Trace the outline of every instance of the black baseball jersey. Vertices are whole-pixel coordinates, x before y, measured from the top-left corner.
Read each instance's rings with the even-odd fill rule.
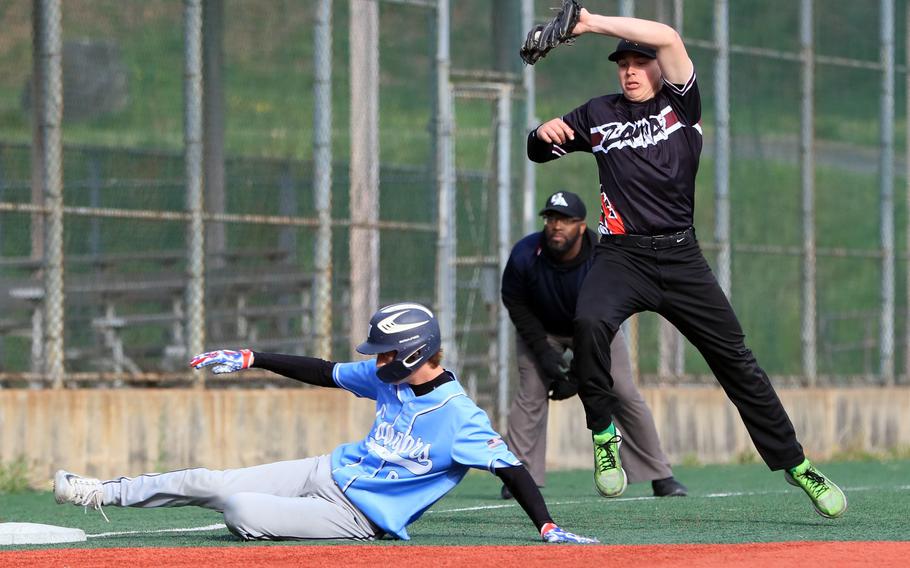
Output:
[[[594,154],[598,165],[601,196],[601,212],[600,233],[605,234],[631,234],[652,235],[669,234],[692,226],[695,194],[695,181],[702,144],[700,96],[694,71],[691,77],[683,86],[665,82],[654,98],[640,103],[630,101],[621,94],[606,95],[592,99],[561,118],[575,131],[575,138],[562,145],[546,143],[536,138],[536,129],[528,137],[528,157],[535,162],[547,162],[574,151],[586,151]]]

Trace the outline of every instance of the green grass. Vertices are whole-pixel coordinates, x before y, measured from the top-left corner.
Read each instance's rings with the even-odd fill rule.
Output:
[[[651,499],[649,483],[631,485],[622,499],[606,500],[595,495],[589,471],[551,472],[544,492],[553,518],[567,529],[596,537],[606,544],[720,543],[796,541],[910,540],[905,511],[910,510],[910,460],[888,461],[839,462],[822,465],[822,469],[846,490],[850,506],[844,518],[829,521],[815,514],[803,492],[786,484],[779,472],[772,473],[762,464],[676,467],[675,475],[690,487],[688,498]],[[465,481],[409,528],[413,545],[531,545],[539,542],[534,529],[515,501],[500,501],[498,480],[485,472],[472,472]],[[129,531],[148,531],[205,526],[223,522],[220,514],[194,507],[144,510],[108,507],[109,525],[93,510],[85,514],[79,507],[56,505],[49,492],[32,492],[0,496],[0,521],[44,523],[83,528],[88,534]],[[224,529],[209,531],[112,535],[62,547],[231,546],[241,544]],[[382,540],[381,545],[407,545],[402,541]],[[275,545],[302,543],[271,543]]]

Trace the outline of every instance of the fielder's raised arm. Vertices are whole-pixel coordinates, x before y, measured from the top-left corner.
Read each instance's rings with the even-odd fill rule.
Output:
[[[592,13],[582,7],[578,22],[571,32],[576,36],[591,33],[606,35],[651,47],[656,51],[656,58],[663,76],[669,83],[682,84],[688,81],[694,69],[681,37],[673,28],[659,22],[635,18],[606,16]]]

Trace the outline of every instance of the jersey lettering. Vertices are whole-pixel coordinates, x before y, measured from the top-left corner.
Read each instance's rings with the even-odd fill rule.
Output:
[[[420,437],[415,439],[411,436],[395,430],[393,426],[387,422],[383,421],[376,426],[374,435],[369,438],[366,443],[368,449],[384,460],[403,467],[415,475],[422,475],[428,473],[432,468],[432,461],[429,457],[432,444],[424,443]]]
[[[669,134],[677,130],[682,126],[671,107],[667,105],[659,114],[645,117],[633,122],[610,122],[590,128],[592,143],[592,152],[600,152],[607,153],[611,150],[629,147],[634,148],[641,148],[656,145],[660,142],[668,139]]]

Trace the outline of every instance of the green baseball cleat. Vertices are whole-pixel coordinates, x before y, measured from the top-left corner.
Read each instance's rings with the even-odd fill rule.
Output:
[[[604,433],[593,435],[594,451],[594,481],[596,489],[602,496],[610,498],[622,495],[627,486],[627,476],[622,467],[619,452],[619,448],[622,438],[617,434]]]
[[[790,470],[785,471],[785,479],[789,484],[802,488],[810,498],[817,513],[825,518],[836,518],[843,515],[847,507],[847,500],[845,495],[839,487],[823,475],[807,458],[802,464]]]

